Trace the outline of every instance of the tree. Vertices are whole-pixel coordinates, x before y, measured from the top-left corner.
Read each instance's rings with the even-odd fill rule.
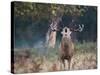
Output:
[[[73,26],[75,24],[84,23],[85,27],[85,29],[83,33],[82,31],[83,35],[81,34],[77,35],[79,36],[83,36],[83,39],[82,38],[82,37],[78,38],[83,40],[86,39],[88,40],[89,39],[88,37],[84,37],[85,36],[89,34],[90,32],[92,37],[93,35],[92,33],[96,34],[95,33],[96,29],[96,15],[97,9],[96,7],[88,6],[73,5],[61,4],[49,4],[39,3],[23,2],[14,2],[14,19],[15,29],[16,27],[15,32],[15,37],[17,37],[16,39],[18,40],[22,38],[22,39],[27,40],[33,43],[33,41],[37,41],[37,35],[42,38],[43,35],[44,36],[46,35],[44,34],[48,34],[49,39],[51,35],[53,35],[55,39],[55,44],[56,42],[56,36],[59,36],[59,33],[56,33],[64,26]],[[50,32],[53,28],[54,30],[56,27],[56,31],[55,34]],[[91,40],[94,38],[94,39],[97,37],[93,37]],[[41,33],[39,36],[38,34],[41,32]],[[72,20],[74,21],[72,24]],[[88,17],[92,16],[91,17],[91,18]],[[91,22],[91,26],[90,24]],[[93,29],[94,27],[95,29]],[[43,37],[44,39],[45,37]],[[50,43],[52,43],[51,41]],[[87,33],[88,31],[88,34]]]

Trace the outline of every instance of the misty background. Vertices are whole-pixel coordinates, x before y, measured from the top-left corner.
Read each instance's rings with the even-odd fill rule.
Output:
[[[60,10],[63,11],[62,21],[59,24],[60,28],[61,27],[67,26],[71,24],[72,19],[73,19],[76,21],[72,24],[75,25],[84,24],[84,28],[82,32],[75,33],[74,37],[76,38],[74,39],[81,43],[86,42],[96,42],[97,40],[97,7],[95,6],[87,6],[71,5],[54,4],[32,3],[26,2],[14,2],[14,33],[14,47],[17,48],[33,48],[43,47],[41,46],[45,45],[46,35],[47,32],[50,24],[51,24],[52,20],[51,19],[55,16],[57,16],[57,12],[59,11],[55,10],[60,7]],[[60,42],[62,34],[61,36],[61,33],[62,29],[59,29],[61,30],[57,32],[57,42]]]

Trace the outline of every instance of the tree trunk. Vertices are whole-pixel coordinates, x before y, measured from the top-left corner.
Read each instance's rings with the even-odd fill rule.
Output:
[[[52,31],[49,37],[49,41],[48,46],[54,48],[56,43],[56,34],[57,32],[56,31]]]
[[[59,23],[62,17],[55,17],[57,18],[53,19],[52,23],[50,25],[47,33],[46,34],[46,45],[49,47],[54,48],[56,43],[56,38],[57,34],[56,36],[58,29]]]

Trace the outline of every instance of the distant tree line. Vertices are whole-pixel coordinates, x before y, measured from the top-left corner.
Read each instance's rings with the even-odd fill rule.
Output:
[[[77,40],[80,42],[87,41],[92,41],[96,42],[97,40],[97,7],[95,6],[91,6],[75,5],[59,4],[52,4],[46,3],[48,4],[43,3],[39,3],[23,2],[13,2],[14,4],[14,33],[15,43],[16,47],[17,45],[21,46],[22,43],[26,44],[27,46],[27,44],[31,46],[35,44],[32,42],[36,42],[40,40],[46,41],[45,40],[45,35],[51,22],[52,22],[52,19],[58,16],[60,16],[62,20],[61,21],[60,23],[59,21],[59,27],[62,27],[70,25],[72,20],[74,20],[74,21],[73,25],[84,24],[84,30],[80,33],[78,33],[75,35]],[[57,37],[58,37],[57,39],[58,41],[61,37],[60,31],[59,30],[57,34],[58,34]]]

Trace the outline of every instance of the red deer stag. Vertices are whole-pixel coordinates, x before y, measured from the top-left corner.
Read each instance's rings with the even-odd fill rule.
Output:
[[[69,61],[68,62],[68,69],[70,70],[71,59],[73,55],[74,51],[74,44],[71,38],[71,35],[72,31],[77,31],[81,32],[83,30],[84,26],[83,24],[82,26],[78,25],[80,26],[76,29],[69,28],[67,27],[63,28],[63,31],[61,32],[62,36],[62,38],[60,46],[60,54],[61,68],[63,63],[64,70],[65,68],[65,60]]]

